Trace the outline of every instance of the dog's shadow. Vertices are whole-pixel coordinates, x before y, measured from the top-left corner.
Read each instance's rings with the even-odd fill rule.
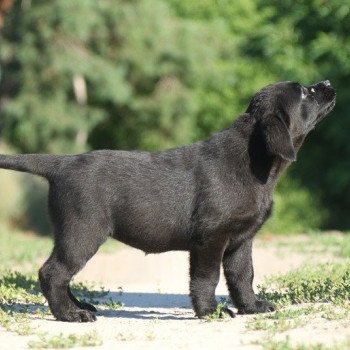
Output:
[[[169,294],[153,293],[109,292],[104,297],[97,298],[92,301],[97,309],[97,316],[116,319],[120,318],[156,320],[192,320],[196,318],[192,309],[191,302],[189,296],[185,294]],[[45,314],[49,312],[48,307],[45,305],[19,303],[15,303],[10,305],[0,304],[1,308],[9,310],[13,313],[28,313],[33,315],[38,314],[38,310]],[[225,296],[217,296],[218,301],[222,300]],[[91,300],[85,299],[87,302],[91,302]]]
[[[151,319],[164,320],[187,320],[196,319],[191,304],[189,296],[185,294],[172,294],[150,293],[126,293],[110,292],[107,296],[107,306],[109,301],[123,304],[120,308],[114,309],[99,308],[97,315],[105,317],[118,318]],[[226,296],[217,296],[218,301],[226,300]],[[106,301],[102,301],[102,305],[106,305]]]
[[[104,299],[100,301],[102,308],[97,307],[98,311],[97,316],[99,316],[114,318],[125,318],[148,319],[171,320],[192,319],[195,317],[191,307],[191,303],[188,295],[182,294],[141,293],[131,293],[125,292],[121,293],[115,292],[110,292]],[[119,308],[113,309],[107,306],[113,303],[117,303],[123,305]]]

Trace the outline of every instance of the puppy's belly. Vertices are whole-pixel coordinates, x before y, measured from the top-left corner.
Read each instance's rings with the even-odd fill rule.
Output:
[[[121,242],[128,245],[141,250],[147,253],[160,253],[173,250],[189,250],[189,241],[184,237],[180,234],[166,234],[158,232],[150,234],[151,233],[140,232],[127,234],[124,232],[116,232],[112,237]]]

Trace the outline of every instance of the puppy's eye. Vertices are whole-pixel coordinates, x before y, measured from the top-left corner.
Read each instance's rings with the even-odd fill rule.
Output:
[[[313,88],[310,89],[311,93],[315,93],[315,89]]]

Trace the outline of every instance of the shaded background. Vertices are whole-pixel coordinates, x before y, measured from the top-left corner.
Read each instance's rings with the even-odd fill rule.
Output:
[[[1,0],[0,5],[0,126],[1,152],[34,152],[75,153],[94,149],[111,148],[157,150],[186,144],[207,137],[215,131],[228,126],[246,107],[251,96],[264,85],[281,80],[294,80],[306,84],[329,79],[338,91],[336,108],[329,117],[310,134],[298,156],[298,160],[283,177],[275,194],[275,213],[264,229],[274,233],[301,232],[329,229],[350,230],[350,144],[348,140],[350,125],[350,0],[318,0],[300,1],[247,0],[240,2],[228,0],[205,0],[193,2],[186,0],[19,0]],[[24,228],[46,233],[50,231],[45,213],[46,183],[29,176],[0,171],[0,219]]]

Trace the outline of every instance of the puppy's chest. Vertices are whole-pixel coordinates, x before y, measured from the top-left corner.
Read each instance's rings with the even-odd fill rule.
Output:
[[[244,204],[242,207],[233,209],[229,218],[228,217],[226,225],[230,226],[232,234],[236,235],[243,232],[250,232],[254,233],[260,229],[260,228],[272,213],[272,208],[273,204],[272,200],[270,196],[263,196],[259,198],[251,198],[250,202]]]
[[[253,211],[248,211],[244,214],[238,215],[233,215],[230,219],[233,231],[245,231],[254,230],[254,229],[258,230],[260,227],[267,219],[271,215],[272,207],[272,202],[263,207],[259,208],[259,210]]]

